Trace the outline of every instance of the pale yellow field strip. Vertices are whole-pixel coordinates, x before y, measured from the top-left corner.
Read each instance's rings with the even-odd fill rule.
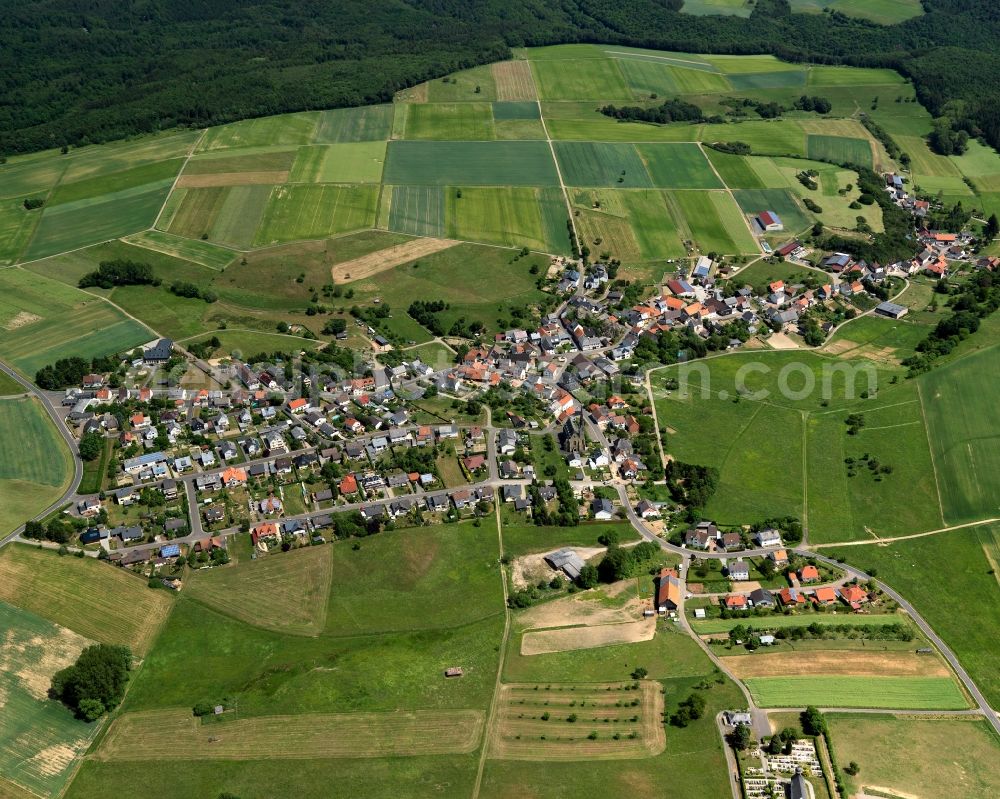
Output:
[[[216,720],[203,724],[186,708],[125,714],[114,721],[96,757],[102,760],[175,760],[179,761],[221,759],[231,760],[357,758],[470,753],[477,748],[483,731],[483,713],[477,710],[423,711],[389,713],[323,714],[288,715]]]

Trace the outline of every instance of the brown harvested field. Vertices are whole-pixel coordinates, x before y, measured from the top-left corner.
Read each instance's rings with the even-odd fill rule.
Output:
[[[535,88],[529,64],[527,60],[516,60],[491,64],[491,69],[496,85],[498,101],[528,101],[537,99]]]
[[[15,783],[9,781],[0,776],[0,799],[38,799],[38,795],[28,791]]]
[[[75,662],[80,653],[91,641],[63,627],[56,626],[51,635],[27,633],[12,627],[0,634],[0,672],[17,681],[20,686],[35,699],[42,701],[47,698],[52,676],[57,672]],[[5,703],[0,695],[0,708]]]
[[[267,185],[278,184],[286,182],[289,175],[289,171],[261,171],[257,172],[240,172],[182,175],[177,182],[177,188],[201,188],[246,185]]]
[[[897,366],[901,364],[901,359],[896,356],[897,348],[889,347],[880,347],[873,345],[865,345],[851,353],[852,357],[862,357],[883,364]]]
[[[640,621],[592,626],[573,627],[551,630],[526,632],[522,637],[521,646],[521,654],[526,656],[592,648],[617,644],[638,642],[651,640],[655,636],[656,618],[652,617]]]
[[[511,578],[515,588],[522,589],[535,584],[541,579],[550,580],[557,574],[544,560],[544,553],[534,553],[516,558],[512,565]],[[605,547],[571,547],[585,562],[595,555],[605,552]],[[559,626],[534,624],[531,626]]]
[[[20,311],[5,324],[3,329],[9,331],[13,331],[34,323],[38,321],[41,321],[42,317],[33,313],[26,311]]]
[[[333,266],[331,271],[334,281],[338,283],[354,281],[369,277],[421,257],[447,249],[460,243],[454,240],[430,238],[419,238],[399,245],[376,251],[352,260],[339,263]]]
[[[301,548],[285,553],[277,552],[233,565],[195,572],[185,593],[192,598],[222,613],[254,626],[285,633],[304,635],[318,635],[324,627],[332,576],[332,548],[324,546]]]
[[[822,351],[831,355],[839,355],[858,348],[860,345],[856,342],[846,339],[842,339],[823,346]]]
[[[654,680],[635,683],[552,685],[518,684],[504,685],[501,689],[499,709],[494,728],[490,731],[489,752],[491,757],[499,759],[542,761],[646,758],[660,754],[666,746],[662,716],[664,705],[661,687]],[[595,739],[588,738],[592,732],[598,733]]]
[[[815,676],[825,675],[882,677],[896,676],[947,677],[951,675],[946,665],[936,655],[919,655],[914,652],[867,652],[855,650],[811,651],[804,653],[786,652],[771,654],[761,654],[721,658],[723,662],[738,677]]]
[[[479,746],[484,724],[483,712],[476,710],[423,711],[385,713],[309,714],[212,720],[204,724],[185,708],[123,714],[113,722],[95,758],[108,761],[136,760],[179,761],[221,759],[235,760],[387,757],[470,753]]]
[[[0,599],[34,613],[93,641],[126,645],[140,657],[148,650],[156,634],[172,608],[174,599],[167,592],[149,588],[145,580],[116,567],[88,558],[59,557],[54,551],[16,544],[0,550]]]
[[[580,625],[607,625],[630,622],[642,619],[643,600],[634,598],[621,607],[610,607],[602,602],[602,595],[594,593],[579,595],[572,595],[534,606],[521,614],[518,621],[523,628],[533,630]]]
[[[428,101],[429,91],[429,83],[426,82],[398,91],[394,99],[396,102],[425,103]]]

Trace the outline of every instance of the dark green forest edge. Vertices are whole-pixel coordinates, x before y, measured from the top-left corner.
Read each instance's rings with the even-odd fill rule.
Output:
[[[396,90],[473,65],[509,58],[513,47],[580,42],[607,43],[690,52],[732,54],[770,53],[788,60],[895,69],[912,79],[919,99],[935,117],[947,117],[952,127],[1000,146],[1000,82],[990,78],[999,74],[1000,6],[995,0],[923,0],[925,14],[889,28],[838,14],[791,14],[786,0],[759,0],[750,18],[683,15],[683,0],[413,0],[244,0],[147,0],[125,3],[115,0],[0,0],[0,153],[7,154],[111,140],[179,126],[207,126],[255,116],[389,101]]]

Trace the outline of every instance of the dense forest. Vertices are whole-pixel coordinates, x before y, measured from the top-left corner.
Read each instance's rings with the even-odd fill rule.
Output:
[[[995,45],[1000,39],[1000,5],[994,0],[922,0],[927,13],[890,28],[837,14],[791,14],[786,0],[759,0],[750,19],[679,14],[682,0],[238,0],[0,0],[0,153],[10,153],[107,140],[182,125],[201,126],[276,113],[388,101],[396,90],[458,69],[509,57],[511,47],[574,42],[603,42],[694,52],[775,54],[787,59],[894,68],[913,79],[919,98],[935,116],[949,116],[957,129],[1000,145],[1000,60]]]

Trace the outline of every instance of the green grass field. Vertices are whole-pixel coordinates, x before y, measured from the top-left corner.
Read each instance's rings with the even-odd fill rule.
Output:
[[[234,251],[208,242],[176,236],[159,230],[149,230],[128,238],[127,242],[159,253],[178,258],[217,270],[223,270],[236,256]]]
[[[8,399],[0,401],[0,489],[6,498],[0,507],[0,533],[7,533],[43,511],[59,498],[71,479],[73,472],[70,452],[39,401],[32,399]]]
[[[327,547],[310,547],[286,553],[277,553],[251,560],[242,561],[228,568],[201,570],[193,575],[187,594],[211,608],[248,624],[283,633],[307,635],[317,635],[323,628],[326,617],[326,602],[331,582],[331,549]],[[254,599],[261,590],[271,594],[271,600],[262,607]]]
[[[617,532],[621,544],[637,539],[637,535],[629,523],[622,522],[602,522],[598,523],[585,523],[575,527],[555,527],[539,526],[527,523],[504,523],[503,528],[504,553],[513,557],[533,553],[549,551],[565,546],[595,547],[599,546],[598,537],[604,533],[611,531]]]
[[[188,155],[201,135],[197,130],[174,131],[128,140],[88,146],[73,150],[63,159],[67,162],[61,181],[71,182],[99,175],[113,173],[152,163]],[[61,158],[54,149],[51,153],[55,158]]]
[[[545,142],[514,141],[494,142],[445,142],[391,141],[389,145],[384,177],[385,182],[391,184],[450,185],[507,185],[552,186],[558,183],[549,148]]]
[[[55,152],[38,154],[30,158],[11,159],[5,164],[0,166],[0,195],[7,198],[20,200],[31,194],[47,191],[56,184],[69,164],[68,159],[59,157]]]
[[[363,142],[303,147],[299,149],[291,168],[290,181],[300,183],[378,183],[381,179],[386,147],[385,142]]]
[[[392,231],[414,235],[436,237],[443,237],[445,229],[445,210],[446,206],[445,193],[448,189],[436,186],[392,186],[390,194],[388,186],[383,195],[389,194],[390,200],[387,226]]]
[[[177,158],[145,164],[131,169],[99,175],[71,182],[64,180],[53,191],[47,201],[47,207],[53,207],[69,203],[76,203],[83,200],[89,200],[145,187],[151,184],[161,184],[165,181],[173,181],[181,170],[184,159]]]
[[[568,253],[570,245],[565,222],[566,210],[561,191],[555,188],[505,187],[465,187],[459,199],[457,189],[450,187],[445,190],[445,236],[449,238],[495,244],[511,247],[522,247],[545,252]],[[409,187],[407,191],[420,191],[421,187]]]
[[[485,708],[492,693],[498,655],[496,649],[503,625],[500,615],[462,626],[393,634],[365,634],[349,637],[287,635],[243,624],[182,596],[131,689],[125,706],[130,710],[191,706],[192,697],[238,697],[241,716],[327,712],[382,711],[429,708],[442,709]],[[444,681],[443,669],[461,663],[467,675],[459,681]],[[172,679],[183,672],[184,680]]]
[[[884,25],[892,25],[922,14],[923,10],[919,0],[789,0],[793,13],[820,13],[828,9],[850,16],[869,20]]]
[[[211,796],[218,795],[218,788],[243,799],[269,799],[280,794],[310,799],[349,799],[354,796],[369,799],[395,799],[408,795],[433,795],[442,799],[467,799],[475,783],[479,754],[469,755],[446,755],[411,757],[344,759],[296,759],[292,767],[287,760],[269,758],[265,753],[259,760],[198,760],[185,762],[183,768],[174,769],[169,780],[156,773],[160,766],[159,761],[86,761],[66,796],[70,799],[100,799],[110,792],[124,796],[156,795],[165,799],[188,799],[201,793],[209,785]]]
[[[58,282],[21,269],[0,270],[0,346],[0,357],[28,377],[33,378],[38,369],[60,358],[77,355],[90,358],[130,349],[153,338],[150,331],[140,324],[128,318],[113,306],[86,293]]]
[[[807,158],[823,161],[829,161],[841,164],[847,163],[872,168],[872,151],[868,140],[835,136],[829,136],[809,133],[807,137]]]
[[[193,156],[186,163],[183,173],[184,177],[208,175],[229,175],[245,182],[255,182],[247,173],[265,173],[288,172],[291,168],[299,148],[289,147],[249,147],[230,150],[213,151]]]
[[[754,164],[762,159],[758,158],[728,154],[707,148],[705,152],[713,165],[727,185],[733,189],[761,189],[766,187],[765,183],[754,168]]]
[[[196,239],[204,237],[211,242],[239,248],[249,247],[264,216],[271,192],[271,187],[266,185],[246,185],[241,186],[177,189],[171,195],[159,223],[160,228],[178,235]]]
[[[941,710],[968,708],[968,702],[955,681],[949,677],[821,677],[778,677],[748,678],[744,681],[757,703],[763,707],[782,707],[810,705],[825,707],[850,707]]]
[[[169,192],[173,178],[167,179],[90,198],[81,199],[42,209],[42,214],[30,243],[23,254],[24,260],[32,260],[116,238],[143,230],[152,226]]]
[[[617,102],[632,101],[634,97],[617,62],[610,59],[596,59],[574,60],[531,60],[531,68],[540,99],[544,101],[582,101],[593,100],[605,102]]]
[[[308,351],[316,348],[320,342],[295,336],[251,330],[238,330],[229,329],[222,331],[215,331],[190,339],[194,341],[218,336],[221,343],[219,352],[223,354],[240,354],[248,358],[259,353]]]
[[[899,796],[925,794],[970,799],[1000,793],[1000,769],[997,756],[1000,745],[995,732],[984,720],[975,718],[940,718],[881,715],[827,714],[826,721],[833,748],[840,763],[856,762],[862,767],[856,776],[844,774],[848,791],[857,792],[870,785]],[[906,752],[906,758],[899,758],[900,752]]]
[[[576,221],[581,236],[592,249],[598,252],[607,251],[624,262],[649,261],[661,258],[679,258],[687,254],[681,239],[681,228],[685,223],[676,205],[668,202],[664,192],[657,190],[640,190],[622,191],[611,189],[575,191],[572,197],[575,208],[581,209]]]
[[[0,694],[4,698],[3,713],[0,717],[0,767],[4,777],[40,796],[58,795],[69,781],[82,754],[99,728],[74,718],[71,712],[59,702],[45,697],[49,682],[56,671],[72,662],[89,641],[34,614],[0,601],[0,620],[4,630],[3,656],[4,667],[0,674]]]
[[[617,60],[631,90],[637,97],[666,96],[678,94],[711,94],[729,91],[732,87],[728,79],[709,64],[692,63],[684,58],[675,59],[641,54],[621,54],[616,50],[612,52]]]
[[[419,139],[443,141],[453,140],[460,141],[493,140],[495,136],[492,108],[489,103],[445,103],[409,104],[402,107],[406,112],[404,134],[405,139]]]
[[[333,578],[326,619],[326,633],[337,636],[346,636],[460,626],[501,614],[504,606],[498,562],[499,554],[495,520],[490,515],[477,528],[470,523],[403,530],[367,539],[357,551],[344,542],[333,546]]]
[[[647,144],[635,146],[645,165],[654,187],[670,189],[710,189],[723,188],[723,184],[716,175],[702,150],[694,144]]]
[[[23,205],[23,199],[19,198],[0,200],[0,263],[7,264],[15,262],[31,238],[42,214],[41,210],[27,211]]]
[[[425,84],[427,91],[426,100],[433,103],[438,102],[479,101],[496,99],[496,87],[491,65],[484,65],[454,73],[448,77],[447,82],[443,79],[432,81]]]
[[[317,144],[376,141],[388,139],[391,135],[394,112],[393,105],[379,105],[354,108],[336,109],[321,112],[313,140]]]
[[[701,130],[702,140],[706,142],[723,141],[739,141],[751,145],[754,154],[763,155],[786,155],[806,157],[806,134],[797,120],[788,119],[776,120],[752,120],[736,122],[729,126],[722,127],[711,125],[704,126]]]
[[[730,254],[760,252],[746,225],[741,211],[729,193],[719,191],[707,192],[677,191],[667,194],[669,208],[677,210],[691,236],[702,252],[714,252]]]
[[[352,282],[357,302],[362,305],[378,297],[393,309],[398,309],[392,321],[409,320],[404,311],[414,299],[442,299],[451,306],[439,315],[446,330],[462,316],[467,322],[481,321],[490,332],[497,331],[499,319],[509,319],[510,308],[537,301],[542,296],[535,286],[536,278],[529,272],[533,264],[543,270],[549,261],[543,256],[520,257],[514,261],[515,251],[467,244],[463,244],[421,258],[416,262],[397,267],[389,272]],[[413,321],[416,330],[423,330]]]
[[[273,117],[265,117],[241,121],[214,128],[209,128],[197,147],[198,153],[233,148],[290,145],[299,145],[312,143],[320,118],[319,112],[306,112]]]
[[[878,578],[902,593],[956,654],[964,667],[992,705],[1000,701],[1000,678],[993,666],[992,643],[1000,632],[1000,594],[995,570],[1000,562],[1000,529],[996,524],[977,527],[894,543],[886,547],[871,546],[834,548],[825,552],[866,570],[876,570]]]
[[[257,246],[290,241],[323,238],[335,234],[374,227],[378,189],[371,185],[293,185],[275,187],[271,192],[263,213],[263,220],[253,239]]]
[[[586,142],[560,142],[554,145],[564,181],[569,186],[617,187],[622,188],[648,188],[654,186],[635,145]]]
[[[872,85],[899,86],[905,83],[905,79],[898,73],[890,69],[860,68],[833,66],[812,66],[809,71],[809,86],[857,86]],[[854,3],[860,4],[859,0],[853,0]]]
[[[808,353],[769,352],[727,357],[690,367],[688,397],[656,390],[665,374],[681,373],[674,369],[653,375],[659,424],[675,431],[668,438],[668,451],[681,460],[720,468],[720,485],[704,512],[721,523],[742,524],[776,515],[808,516],[810,540],[821,543],[925,531],[939,527],[941,522],[928,445],[914,384],[889,382],[891,373],[879,372],[874,363],[864,360],[836,361]],[[878,479],[864,463],[855,467],[855,476],[848,476],[847,457],[858,459],[867,453],[892,470]],[[855,436],[848,436],[844,419],[851,412],[862,412],[866,426]],[[861,392],[871,388],[870,377],[877,389],[876,398],[862,399]],[[781,430],[781,435],[769,435],[767,430]],[[702,387],[710,388],[710,396],[702,395]],[[733,401],[742,389],[743,398]]]
[[[1000,424],[995,415],[985,409],[1000,360],[1000,349],[994,346],[928,373],[920,379],[920,397],[928,428],[935,468],[946,520],[952,524],[998,516],[998,494],[1000,488]]]

